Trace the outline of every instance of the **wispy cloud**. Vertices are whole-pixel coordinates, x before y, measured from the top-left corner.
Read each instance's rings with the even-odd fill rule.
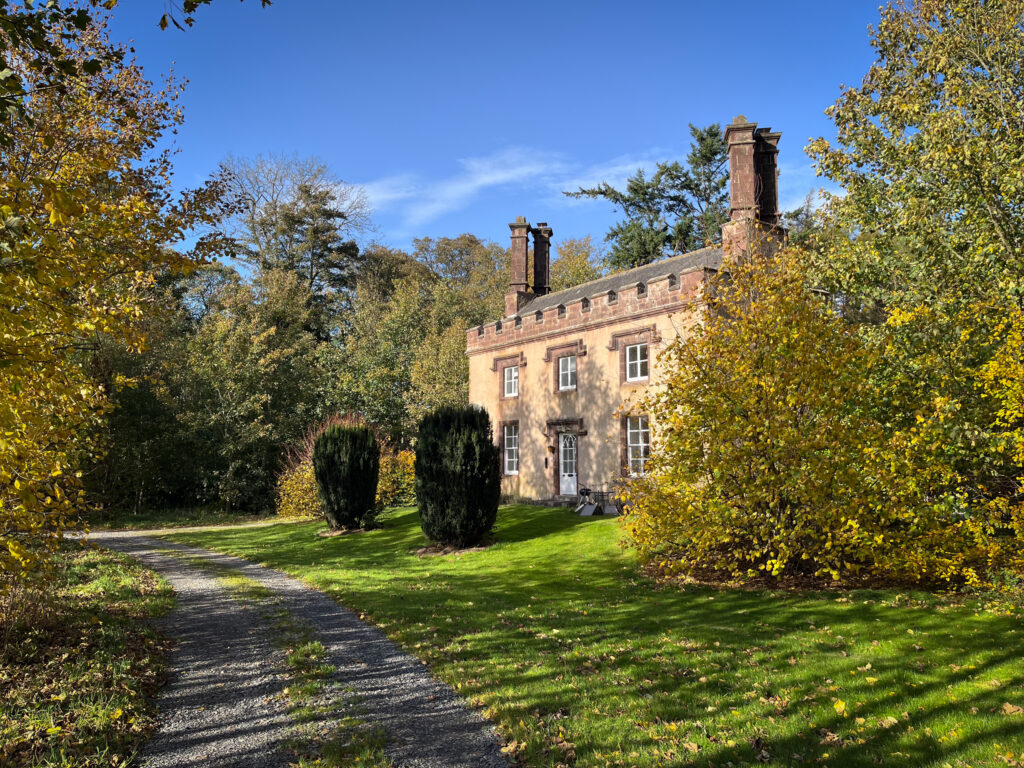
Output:
[[[416,226],[430,222],[447,213],[463,208],[486,189],[499,186],[525,184],[558,173],[563,164],[560,157],[551,153],[544,153],[524,148],[510,148],[486,157],[464,159],[459,161],[462,171],[458,174],[430,185],[407,210],[406,221],[409,226]]]
[[[534,199],[540,197],[547,205],[570,205],[586,203],[565,197],[562,192],[584,187],[592,187],[604,182],[617,186],[624,185],[627,178],[641,168],[652,170],[658,161],[666,159],[671,155],[667,151],[655,149],[632,155],[624,155],[589,165],[570,162],[561,154],[523,147],[510,147],[485,156],[457,160],[458,171],[445,178],[433,180],[411,173],[393,175],[362,184],[374,210],[396,212],[402,228],[410,231],[436,220],[447,214],[464,209],[489,190],[501,187],[526,188]]]
[[[420,185],[415,176],[407,174],[387,177],[362,185],[368,199],[374,210],[378,211],[393,207],[395,203],[417,197],[420,191]]]
[[[565,173],[567,165],[559,154],[520,147],[511,147],[486,156],[465,158],[457,161],[459,171],[445,178],[432,180],[413,174],[398,174],[363,184],[374,210],[397,209],[403,226],[410,229],[427,224],[449,213],[464,209],[488,189],[505,186],[539,185],[546,188],[552,178]]]
[[[580,202],[563,196],[563,191],[573,191],[582,187],[587,188],[595,186],[604,181],[618,188],[626,187],[626,180],[641,168],[649,174],[659,162],[663,162],[669,159],[670,153],[663,150],[649,150],[639,155],[622,155],[607,161],[579,169],[567,176],[557,179],[551,186],[551,192],[567,203]]]

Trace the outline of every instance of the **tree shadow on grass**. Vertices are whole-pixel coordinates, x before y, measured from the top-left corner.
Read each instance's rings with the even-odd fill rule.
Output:
[[[402,644],[428,661],[439,675],[461,685],[460,693],[485,705],[510,738],[526,742],[528,763],[547,766],[560,727],[574,745],[580,764],[604,764],[595,756],[623,750],[649,756],[654,749],[674,751],[666,765],[751,764],[766,758],[785,765],[828,760],[831,765],[919,765],[993,761],[996,742],[1024,753],[1021,717],[1001,714],[1003,703],[1024,704],[1024,642],[1017,618],[944,607],[939,596],[929,605],[904,605],[887,591],[807,593],[657,586],[640,574],[631,555],[622,552],[607,525],[553,509],[510,507],[502,509],[495,535],[498,545],[486,551],[422,559],[409,553],[423,541],[414,510],[393,511],[380,531],[326,540],[289,528],[190,535],[188,540],[236,552],[302,576],[344,604],[365,613]]]

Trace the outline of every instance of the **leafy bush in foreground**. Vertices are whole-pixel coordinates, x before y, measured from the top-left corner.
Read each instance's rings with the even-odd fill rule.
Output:
[[[624,493],[631,506],[625,522],[642,559],[668,569],[693,572],[716,570],[730,576],[825,576],[838,580],[865,575],[903,581],[979,582],[1000,569],[1021,567],[1021,533],[1024,529],[1019,507],[984,505],[951,493],[948,467],[928,452],[929,435],[922,427],[907,437],[878,417],[883,390],[877,386],[882,349],[867,342],[857,327],[841,319],[826,302],[807,289],[806,259],[800,253],[783,253],[772,259],[754,259],[730,267],[729,280],[715,283],[715,310],[694,333],[679,337],[661,357],[666,387],[650,393],[640,407],[653,418],[656,434],[647,476],[636,479]]]
[[[377,508],[382,509],[386,507],[412,504],[415,500],[415,476],[414,469],[415,455],[413,451],[407,449],[394,452],[386,451],[381,454],[380,471],[376,499]]]
[[[323,517],[323,509],[319,494],[311,457],[307,457],[297,464],[285,468],[278,477],[276,491],[276,512],[279,517],[289,518]]]
[[[316,440],[313,451],[312,460],[317,485],[325,516],[331,529],[354,528],[371,524],[373,520],[379,472],[380,451],[374,433],[366,427],[336,425],[325,430]]]
[[[443,407],[424,417],[420,424],[415,459],[415,489],[422,529],[427,537],[437,543],[462,547],[477,544],[491,529],[496,519],[500,493],[499,450],[493,441],[490,420],[485,410],[475,406]]]

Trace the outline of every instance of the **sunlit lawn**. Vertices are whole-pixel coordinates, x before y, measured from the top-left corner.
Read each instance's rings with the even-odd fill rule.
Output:
[[[616,520],[578,518],[563,510],[517,506],[501,509],[492,548],[453,556],[417,557],[413,551],[425,543],[414,510],[397,510],[384,518],[382,530],[334,538],[316,538],[317,523],[174,535],[177,540],[234,553],[296,575],[371,619],[493,720],[522,764],[534,766],[606,766],[816,764],[843,766],[975,766],[1024,764],[1024,660],[1024,632],[1019,615],[987,611],[941,598],[876,591],[805,594],[669,587],[661,589],[639,572],[631,554],[620,547]]]

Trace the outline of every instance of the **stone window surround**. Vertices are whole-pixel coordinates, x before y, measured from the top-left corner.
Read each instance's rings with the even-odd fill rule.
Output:
[[[586,356],[587,350],[581,338],[573,342],[565,343],[546,348],[543,362],[552,363],[553,377],[553,393],[558,394],[570,394],[579,390],[580,358]],[[574,389],[561,390],[559,384],[559,358],[574,355],[577,359],[577,385]]]
[[[612,334],[608,349],[619,352],[620,372],[620,386],[644,386],[650,381],[650,376],[652,360],[651,349],[653,345],[661,341],[661,336],[658,332],[655,324]],[[627,381],[626,347],[644,343],[648,344],[648,377],[644,379],[631,381]]]
[[[499,400],[512,400],[518,398],[518,392],[521,392],[522,376],[522,370],[526,365],[526,360],[525,355],[521,352],[517,352],[519,353],[493,358],[491,369],[498,374],[498,386]],[[516,395],[512,395],[506,396],[504,383],[505,369],[511,367],[518,367],[520,370],[518,391]]]

